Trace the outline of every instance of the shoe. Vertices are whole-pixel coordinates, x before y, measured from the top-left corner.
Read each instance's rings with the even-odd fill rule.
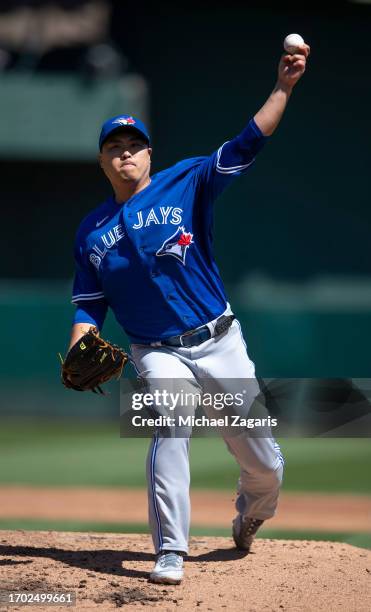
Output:
[[[234,519],[232,524],[233,526],[233,538],[237,548],[243,550],[249,551],[252,543],[254,539],[256,533],[261,525],[263,524],[264,520],[256,519],[242,516],[241,514],[238,514],[236,518]]]
[[[150,575],[150,579],[152,582],[168,584],[179,584],[183,577],[183,557],[175,552],[169,552],[163,551],[158,556],[154,569]]]

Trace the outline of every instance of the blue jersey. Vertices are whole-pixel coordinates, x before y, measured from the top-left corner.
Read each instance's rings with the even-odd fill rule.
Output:
[[[132,342],[145,344],[155,342],[200,326],[222,314],[226,308],[226,293],[213,255],[212,244],[213,203],[217,197],[234,179],[250,167],[266,139],[252,119],[243,132],[210,156],[183,160],[172,167],[152,176],[149,185],[120,205],[111,197],[91,212],[80,225],[75,242],[76,269],[72,302],[77,305],[74,323],[92,323],[101,329],[108,306]]]

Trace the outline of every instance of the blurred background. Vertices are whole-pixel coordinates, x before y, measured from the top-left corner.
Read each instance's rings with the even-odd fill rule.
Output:
[[[242,129],[273,89],[284,35],[298,31],[312,47],[307,73],[294,91],[285,118],[247,176],[237,181],[216,203],[215,254],[231,303],[243,327],[249,353],[261,377],[366,377],[370,376],[371,306],[370,208],[368,176],[370,129],[370,46],[371,7],[368,2],[306,3],[224,2],[138,4],[104,0],[2,0],[0,7],[0,137],[2,244],[0,275],[0,311],[3,323],[1,360],[0,482],[5,486],[142,487],[146,440],[119,440],[117,387],[106,398],[66,391],[59,382],[58,351],[65,352],[73,313],[70,297],[74,267],[73,241],[80,220],[111,193],[97,163],[97,139],[103,119],[122,112],[135,114],[148,123],[153,137],[155,172],[185,157],[209,154]],[[288,460],[284,491],[318,491],[370,495],[371,454],[369,440],[282,440]],[[219,451],[220,440],[208,440],[207,454],[202,440],[193,440],[194,487],[231,490],[237,472],[230,456]],[[26,511],[16,519],[9,509],[0,520],[0,526],[54,525],[42,517],[30,519]],[[128,341],[111,316],[103,329],[106,337],[124,346]]]

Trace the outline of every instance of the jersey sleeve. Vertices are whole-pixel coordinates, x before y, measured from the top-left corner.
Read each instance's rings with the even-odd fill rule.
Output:
[[[96,327],[100,330],[102,329],[107,312],[108,306],[107,302],[101,300],[97,301],[92,301],[81,304],[77,306],[73,320],[73,325],[79,323],[89,323]]]
[[[257,154],[262,149],[267,139],[252,118],[246,127],[239,135],[223,144],[217,151],[203,161],[198,168],[198,181],[199,187],[202,191],[203,199],[212,203],[234,179],[236,177],[246,172],[254,162]]]
[[[89,261],[86,260],[82,246],[76,241],[74,253],[75,259],[75,273],[72,294],[72,303],[77,306],[72,324],[79,323],[90,323],[101,329],[103,325],[108,308],[108,304],[106,300],[98,277]]]

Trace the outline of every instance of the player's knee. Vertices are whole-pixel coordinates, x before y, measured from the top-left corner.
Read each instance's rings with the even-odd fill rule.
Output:
[[[278,446],[277,446],[274,453],[271,453],[264,456],[260,456],[256,464],[254,471],[261,475],[261,476],[271,480],[274,484],[280,485],[283,477],[284,459]]]
[[[273,462],[268,462],[260,463],[253,471],[254,477],[260,481],[264,481],[269,488],[276,488],[280,487],[282,482],[283,476],[283,462],[279,457]],[[251,473],[251,470],[248,471]]]

